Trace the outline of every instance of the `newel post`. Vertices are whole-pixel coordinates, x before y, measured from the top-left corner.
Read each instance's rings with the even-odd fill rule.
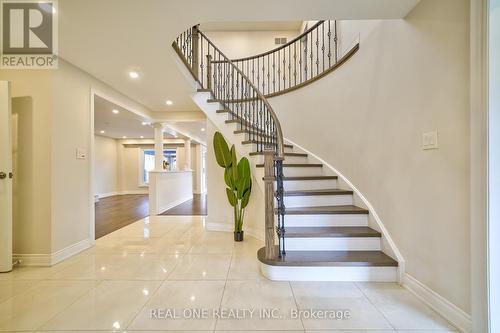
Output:
[[[264,172],[265,194],[265,255],[266,259],[275,259],[277,256],[277,249],[275,245],[274,204],[274,191],[275,193],[274,184],[275,179],[274,176],[274,156],[275,152],[274,149],[264,149]]]

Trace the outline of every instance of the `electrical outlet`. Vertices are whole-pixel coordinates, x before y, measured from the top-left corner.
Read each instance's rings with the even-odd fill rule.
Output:
[[[433,149],[437,149],[439,148],[438,143],[438,134],[437,130],[434,130],[434,131],[423,133],[422,138],[422,149],[426,150]]]
[[[86,149],[82,148],[77,148],[76,151],[76,158],[79,159],[86,159],[87,155]]]

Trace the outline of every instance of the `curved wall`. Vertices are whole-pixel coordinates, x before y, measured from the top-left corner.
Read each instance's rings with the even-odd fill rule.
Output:
[[[468,41],[468,0],[423,0],[405,20],[367,21],[351,21],[346,29],[358,30],[361,36],[360,51],[334,73],[304,88],[270,100],[282,123],[285,137],[313,152],[338,169],[363,193],[378,213],[406,261],[406,272],[466,312],[470,313],[469,180]],[[439,150],[422,150],[422,133],[437,130],[439,137]]]

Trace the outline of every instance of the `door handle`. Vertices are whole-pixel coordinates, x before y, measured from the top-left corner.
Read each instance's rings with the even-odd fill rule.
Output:
[[[5,179],[7,176],[5,172],[0,172],[0,179]]]
[[[13,173],[11,172],[10,171],[8,177],[9,175],[9,179],[12,179],[13,177]]]

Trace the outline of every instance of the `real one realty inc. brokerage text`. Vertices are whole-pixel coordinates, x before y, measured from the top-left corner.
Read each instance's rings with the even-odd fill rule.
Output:
[[[157,309],[150,309],[150,319],[164,320],[187,319],[250,319],[254,318],[263,319],[317,319],[340,320],[345,320],[351,318],[351,311],[344,309],[288,309],[284,311],[278,308],[259,308],[261,309],[251,308],[238,309],[224,308],[213,309],[205,308],[186,308],[182,309],[172,308],[159,308]]]

